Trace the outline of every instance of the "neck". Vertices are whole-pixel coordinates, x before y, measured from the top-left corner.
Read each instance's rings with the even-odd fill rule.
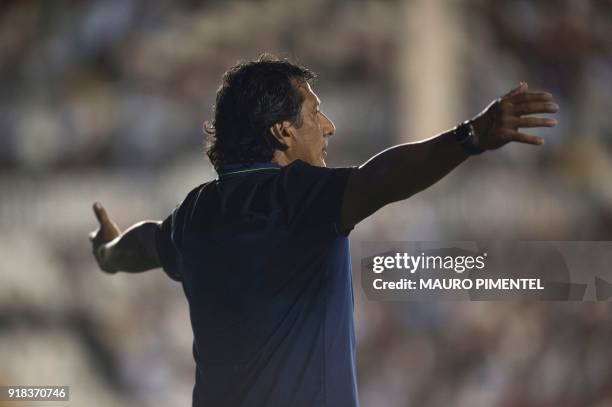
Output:
[[[285,153],[285,152],[278,150],[276,150],[272,159],[272,162],[282,166],[285,166],[289,164],[294,160],[289,158]]]

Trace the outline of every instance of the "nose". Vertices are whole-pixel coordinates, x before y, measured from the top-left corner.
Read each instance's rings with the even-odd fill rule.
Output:
[[[324,120],[323,127],[324,134],[327,138],[328,137],[334,134],[336,130],[336,128],[334,124],[325,114],[321,113]]]

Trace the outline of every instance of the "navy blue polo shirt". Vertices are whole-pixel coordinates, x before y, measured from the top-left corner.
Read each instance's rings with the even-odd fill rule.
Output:
[[[225,166],[219,170],[219,178],[195,188],[161,225],[156,238],[159,257],[164,270],[173,279],[181,282],[188,301],[194,337],[193,350],[196,366],[193,406],[317,406],[338,407],[358,405],[356,382],[352,279],[347,232],[338,227],[345,186],[353,168],[319,168],[297,160],[284,167],[271,163]]]

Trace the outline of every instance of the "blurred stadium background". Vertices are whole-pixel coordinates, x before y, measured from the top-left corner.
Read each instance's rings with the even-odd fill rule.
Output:
[[[338,130],[331,140],[328,166],[358,165],[388,145],[427,138],[473,115],[520,81],[554,93],[561,107],[557,128],[543,132],[547,143],[541,148],[516,144],[469,161],[436,186],[407,201],[389,206],[358,226],[351,236],[355,287],[360,399],[363,406],[612,406],[612,317],[609,303],[497,302],[384,303],[367,301],[359,285],[360,242],[366,240],[522,239],[535,240],[612,240],[612,1],[491,1],[391,0],[212,1],[130,0],[74,1],[15,0],[0,3],[0,368],[0,385],[70,385],[72,406],[189,406],[194,376],[188,315],[182,289],[158,270],[136,275],[105,275],[96,268],[86,234],[96,226],[90,204],[99,199],[123,229],[140,219],[163,219],[194,185],[216,177],[203,152],[202,122],[208,119],[221,74],[234,63],[267,52],[290,57],[320,73],[315,89]]]

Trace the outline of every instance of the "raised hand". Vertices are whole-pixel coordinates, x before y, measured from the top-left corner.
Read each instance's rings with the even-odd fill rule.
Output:
[[[546,92],[529,92],[527,83],[521,82],[519,86],[493,102],[482,112],[472,120],[474,131],[474,141],[477,146],[483,149],[496,149],[512,141],[535,145],[541,145],[545,142],[543,138],[521,132],[519,129],[524,128],[553,127],[557,123],[554,119],[541,117],[526,117],[526,116],[539,113],[555,113],[559,111],[559,106],[555,103],[551,94]]]
[[[92,243],[92,250],[98,264],[102,270],[107,270],[103,260],[103,251],[101,250],[104,246],[104,244],[113,240],[121,235],[121,231],[115,223],[110,220],[104,207],[97,201],[93,206],[94,213],[99,223],[99,228],[89,234],[89,238]]]

